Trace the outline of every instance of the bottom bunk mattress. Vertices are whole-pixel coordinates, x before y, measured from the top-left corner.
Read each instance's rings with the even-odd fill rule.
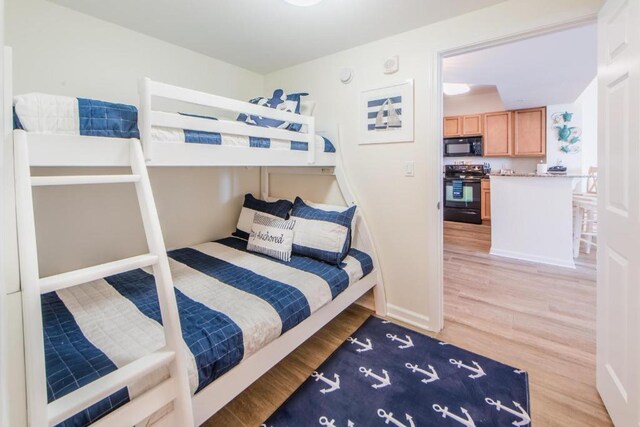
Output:
[[[352,248],[342,269],[310,258],[294,255],[289,263],[246,251],[246,240],[231,237],[226,239],[168,252],[188,362],[189,378],[192,393],[196,393],[242,361],[301,322],[337,296],[350,285],[372,271],[373,265],[370,256]],[[138,269],[79,286],[43,295],[42,301],[48,397],[49,403],[164,345],[160,310],[151,269]],[[142,393],[168,376],[167,369],[154,373],[104,399],[61,424],[67,426],[88,425]]]

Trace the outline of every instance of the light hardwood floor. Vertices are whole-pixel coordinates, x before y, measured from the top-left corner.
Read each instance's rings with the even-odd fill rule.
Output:
[[[479,226],[446,222],[445,230],[445,329],[439,334],[427,334],[529,372],[533,426],[607,426],[611,423],[595,388],[595,254],[580,256],[576,271],[490,256],[490,229],[488,225]],[[258,426],[372,313],[355,304],[296,350],[208,421],[205,426]]]

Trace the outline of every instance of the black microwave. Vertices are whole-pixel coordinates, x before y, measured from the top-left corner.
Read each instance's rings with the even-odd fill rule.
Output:
[[[448,138],[444,139],[444,148],[443,153],[444,157],[454,157],[477,156],[483,156],[483,146],[482,137],[475,136],[477,137],[457,138]]]

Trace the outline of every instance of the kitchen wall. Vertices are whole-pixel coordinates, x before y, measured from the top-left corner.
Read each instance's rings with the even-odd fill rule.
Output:
[[[477,93],[470,92],[466,94],[456,95],[444,95],[443,104],[444,116],[454,116],[474,114],[501,111],[505,110],[504,105],[497,89],[494,87],[485,89],[481,93]]]
[[[598,160],[597,156],[598,146],[598,91],[597,78],[595,78],[587,87],[575,102],[576,106],[580,109],[582,116],[582,173],[587,174],[591,166],[598,166]]]
[[[504,105],[496,88],[491,89],[483,89],[483,92],[478,94],[471,93],[453,96],[444,96],[443,105],[445,116],[453,116],[475,114],[480,114],[505,110]],[[445,157],[443,161],[445,165],[461,162],[478,164],[485,163],[490,163],[493,172],[503,169],[512,169],[519,172],[530,172],[535,171],[537,163],[540,159],[503,157]]]
[[[264,76],[150,37],[43,0],[8,0],[6,6],[6,43],[13,48],[13,93],[41,92],[78,97],[86,97],[133,104],[138,103],[137,84],[139,78],[145,76],[164,82],[240,99],[249,99],[263,93]],[[143,252],[146,248],[134,193],[122,185],[96,195],[91,188],[79,189],[52,188],[35,192],[41,272],[45,275]],[[151,168],[150,175],[168,248],[182,246],[226,235],[234,228],[244,192],[259,190],[259,176],[257,168]],[[101,252],[90,250],[100,242]]]
[[[435,208],[440,200],[441,147],[440,119],[433,114],[439,94],[431,71],[439,49],[453,48],[534,30],[569,20],[594,15],[602,3],[598,0],[509,0],[492,7],[371,43],[269,74],[266,78],[265,88],[306,89],[317,102],[315,115],[319,126],[340,125],[341,132],[340,145],[348,174],[360,203],[368,217],[380,255],[391,315],[434,329],[440,328],[440,285],[442,260],[440,230],[442,213]],[[360,91],[394,84],[414,78],[415,135],[413,143],[358,145],[359,101]],[[390,55],[400,55],[400,70],[395,74],[383,75],[383,63]],[[342,84],[338,78],[342,67],[352,67],[356,76],[349,85]],[[406,161],[415,161],[415,177],[406,177],[404,171]],[[274,194],[285,190],[274,187]]]
[[[569,174],[586,174],[590,166],[597,166],[597,125],[598,121],[597,104],[597,79],[594,79],[573,103],[547,106],[547,164],[552,166],[560,162],[566,167]],[[559,140],[559,128],[563,128],[566,124],[567,129],[575,128],[570,139],[575,135],[579,136],[580,142],[573,144]],[[572,114],[571,120],[565,123],[560,114],[567,111]],[[563,146],[567,152],[562,151]]]

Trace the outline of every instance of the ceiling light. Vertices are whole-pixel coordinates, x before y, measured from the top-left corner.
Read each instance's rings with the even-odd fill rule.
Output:
[[[458,95],[468,93],[471,89],[469,85],[468,84],[448,83],[443,83],[443,92],[447,95]]]
[[[306,7],[315,5],[321,2],[323,0],[283,0],[286,2],[292,5],[303,7]]]

